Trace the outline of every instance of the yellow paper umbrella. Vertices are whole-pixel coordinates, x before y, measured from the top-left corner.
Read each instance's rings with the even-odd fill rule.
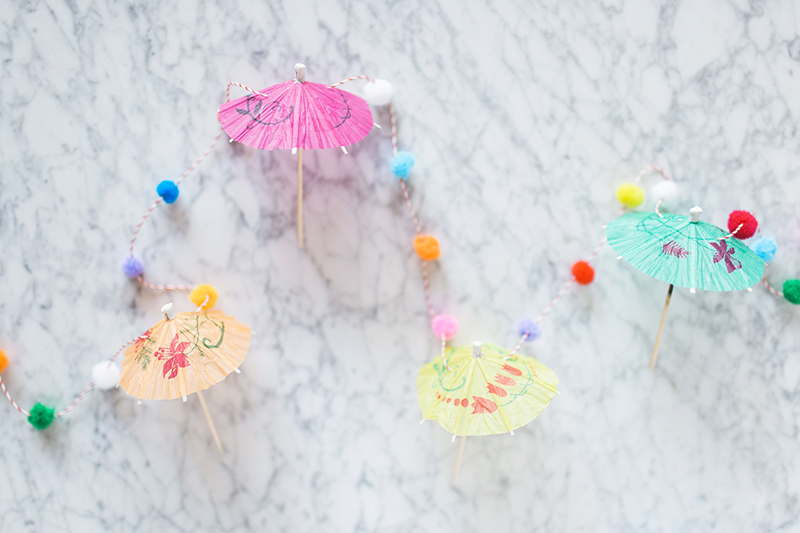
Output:
[[[456,436],[476,436],[506,433],[525,425],[537,417],[557,392],[558,379],[553,371],[532,357],[516,355],[506,358],[511,351],[489,344],[474,343],[476,345],[450,348],[445,352],[444,361],[438,358],[422,368],[417,379],[418,401],[424,418],[437,421],[444,429]]]
[[[160,400],[182,398],[185,402],[189,394],[197,393],[218,446],[222,448],[201,391],[221,381],[232,372],[237,372],[249,349],[251,334],[250,328],[219,311],[185,312],[176,315],[172,313],[172,303],[161,309],[166,314],[164,318],[142,335],[138,341],[125,350],[119,386],[129,394],[141,400],[146,399]]]
[[[422,368],[417,378],[418,400],[424,419],[435,420],[454,437],[462,436],[454,473],[453,482],[457,479],[466,436],[492,435],[510,432],[529,423],[543,411],[557,391],[558,378],[552,370],[531,357],[516,355],[509,357],[510,351],[497,346],[477,342],[472,346],[449,348],[443,355]]]

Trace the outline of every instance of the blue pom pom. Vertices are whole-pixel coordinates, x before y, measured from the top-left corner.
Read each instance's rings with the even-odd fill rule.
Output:
[[[127,256],[123,261],[121,265],[121,269],[125,275],[131,278],[136,278],[142,274],[144,270],[143,265],[138,259],[132,256]]]
[[[777,243],[770,236],[761,238],[751,245],[751,249],[765,262],[769,262],[773,260],[777,251]]]
[[[404,180],[407,178],[415,163],[415,158],[410,152],[400,151],[390,162],[390,168],[392,173],[397,177]]]
[[[172,181],[166,180],[159,183],[156,190],[157,194],[162,198],[165,203],[170,204],[174,203],[177,199],[179,195],[179,190],[177,185]]]
[[[527,335],[526,342],[532,341],[540,337],[542,333],[540,326],[537,323],[530,319],[523,319],[518,322],[517,325],[518,334],[521,336]]]

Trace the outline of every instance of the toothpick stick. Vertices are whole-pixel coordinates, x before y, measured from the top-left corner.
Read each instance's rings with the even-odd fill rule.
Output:
[[[211,431],[212,435],[220,453],[223,454],[224,450],[217,431],[211,415],[201,390],[200,392],[198,390],[197,395],[199,399]]]
[[[302,168],[302,148],[299,148],[297,153],[298,157],[297,169],[298,175],[298,218],[297,222],[298,238],[299,247],[302,248],[304,243],[303,234],[303,201]]]
[[[652,355],[650,365],[650,371],[652,371],[656,362],[663,331],[665,324],[668,308],[673,290],[673,286],[674,285],[670,284],[668,290],[664,307],[659,328],[657,335],[654,349]]]
[[[462,460],[466,440],[467,436],[462,436],[459,446],[454,471],[452,483],[454,486],[457,482],[460,470],[460,467]]]

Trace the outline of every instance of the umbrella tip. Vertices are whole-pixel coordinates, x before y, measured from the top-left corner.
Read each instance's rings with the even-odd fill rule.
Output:
[[[483,356],[482,351],[482,342],[476,340],[473,344],[472,356],[475,357],[481,357]]]
[[[703,211],[702,207],[696,206],[695,206],[691,208],[689,212],[690,216],[690,221],[694,223],[698,222],[699,220],[700,215]]]
[[[297,81],[300,83],[305,83],[306,67],[303,63],[296,63],[294,67],[296,73]]]
[[[161,311],[165,316],[166,320],[171,320],[175,318],[175,314],[173,311],[174,306],[172,302],[170,302],[161,307]]]

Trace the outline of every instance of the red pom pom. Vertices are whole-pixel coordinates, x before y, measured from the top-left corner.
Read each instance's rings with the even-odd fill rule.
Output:
[[[595,273],[594,269],[588,262],[580,260],[573,264],[571,271],[577,283],[584,285],[588,285],[593,281]]]
[[[749,212],[741,210],[735,210],[729,215],[728,224],[728,228],[731,233],[735,232],[734,237],[741,239],[746,239],[752,237],[755,233],[758,227],[758,223],[754,215]],[[742,225],[740,229],[736,231],[740,224]]]

